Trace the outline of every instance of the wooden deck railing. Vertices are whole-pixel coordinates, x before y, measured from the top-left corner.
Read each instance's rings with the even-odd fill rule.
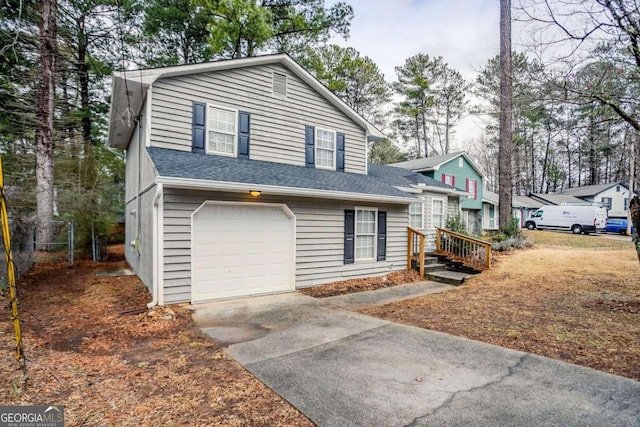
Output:
[[[407,269],[412,269],[413,267],[412,263],[415,259],[419,270],[420,275],[424,277],[425,255],[425,234],[411,227],[407,227],[408,232],[407,247]]]
[[[487,242],[441,228],[436,228],[436,254],[445,255],[477,270],[484,270],[491,268],[491,244]]]

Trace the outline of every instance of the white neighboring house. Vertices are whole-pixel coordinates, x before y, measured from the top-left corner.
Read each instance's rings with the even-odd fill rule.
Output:
[[[564,190],[561,194],[574,196],[590,203],[601,203],[608,209],[608,217],[612,217],[627,218],[629,201],[633,196],[630,196],[630,192],[628,186],[618,182],[616,183],[601,184],[577,187]]]

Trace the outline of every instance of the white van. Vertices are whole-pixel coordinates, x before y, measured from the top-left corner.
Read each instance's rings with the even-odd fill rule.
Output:
[[[604,231],[607,219],[607,212],[606,208],[600,205],[550,205],[544,206],[533,212],[525,223],[526,227],[531,230],[536,229],[550,229],[571,231],[575,234]]]

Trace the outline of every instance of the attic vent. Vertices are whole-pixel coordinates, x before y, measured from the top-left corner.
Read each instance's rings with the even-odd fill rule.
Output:
[[[287,92],[287,77],[286,75],[274,72],[273,75],[273,93],[277,95],[286,96]]]

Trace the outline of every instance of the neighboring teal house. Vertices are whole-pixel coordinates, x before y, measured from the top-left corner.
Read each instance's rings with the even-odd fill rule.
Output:
[[[389,165],[417,172],[434,179],[453,186],[468,193],[468,197],[461,202],[460,206],[462,215],[469,232],[473,234],[480,234],[482,229],[483,187],[484,176],[476,163],[464,151],[430,157],[422,158],[396,163]]]

